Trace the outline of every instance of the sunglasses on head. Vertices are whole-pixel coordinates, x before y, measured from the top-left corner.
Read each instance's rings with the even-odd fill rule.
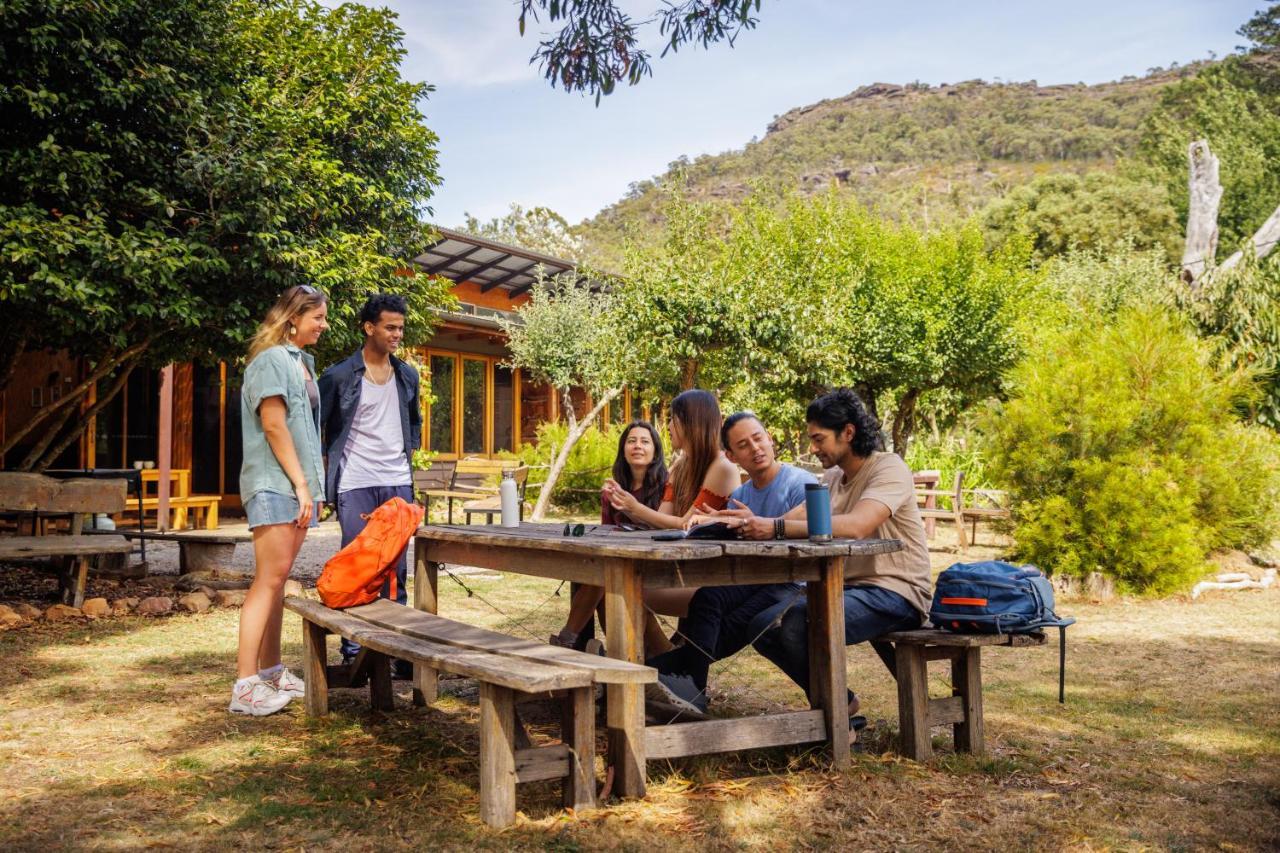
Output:
[[[313,286],[303,284],[301,285],[296,285],[296,290],[301,293],[307,295],[317,295],[320,293],[319,289]]]

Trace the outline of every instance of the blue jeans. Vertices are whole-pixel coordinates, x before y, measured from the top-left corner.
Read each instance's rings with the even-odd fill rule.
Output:
[[[803,597],[802,588],[794,583],[701,587],[690,601],[688,614],[682,621],[681,633],[685,640],[685,644],[648,660],[647,664],[666,674],[689,675],[700,691],[705,691],[711,663],[728,657],[750,644],[757,634],[748,630],[756,616],[789,600],[794,594]]]
[[[906,599],[894,592],[875,586],[851,586],[844,589],[845,627],[845,645],[852,645],[870,640],[888,632],[915,629],[921,624],[921,615]],[[781,623],[760,636],[753,645],[760,654],[775,664],[811,697],[809,691],[810,682],[807,612],[807,601],[802,599],[783,615]],[[755,616],[747,631],[754,637],[774,620],[786,604],[781,603]]]
[[[344,548],[363,530],[367,522],[362,516],[373,512],[378,506],[395,497],[399,497],[412,504],[414,500],[412,485],[360,488],[339,493],[336,500],[337,516],[341,530],[341,543]],[[399,554],[396,563],[396,603],[407,604],[407,593],[405,587],[407,572],[407,548]],[[340,646],[344,659],[352,657],[359,651],[359,645],[343,637]],[[380,597],[390,598],[389,579],[383,586]]]

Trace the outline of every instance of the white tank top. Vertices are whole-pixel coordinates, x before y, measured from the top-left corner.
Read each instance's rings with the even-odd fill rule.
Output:
[[[361,394],[342,457],[340,479],[338,489],[339,493],[361,488],[411,485],[411,478],[409,464],[404,452],[404,443],[401,424],[398,385],[393,375],[384,385],[373,383],[366,374],[362,381]]]

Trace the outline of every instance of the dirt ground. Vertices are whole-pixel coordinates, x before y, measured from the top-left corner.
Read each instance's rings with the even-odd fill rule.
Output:
[[[0,849],[514,849],[734,850],[739,849],[1196,849],[1267,850],[1280,848],[1280,588],[1155,601],[1061,601],[1059,610],[1081,620],[1071,632],[1066,705],[1058,705],[1056,649],[996,650],[984,656],[987,756],[955,756],[944,729],[934,729],[937,757],[921,765],[892,752],[897,727],[894,683],[869,648],[851,648],[849,674],[871,722],[847,773],[830,772],[817,752],[778,749],[651,764],[649,796],[574,815],[563,812],[553,783],[520,786],[518,823],[501,833],[486,829],[478,818],[475,688],[469,681],[446,681],[444,699],[431,709],[412,708],[406,685],[397,681],[397,709],[387,714],[370,711],[365,691],[333,691],[329,718],[306,719],[297,704],[268,719],[245,719],[227,714],[236,638],[236,610],[157,618],[132,617],[33,625],[0,635]],[[544,639],[562,620],[569,592],[553,582],[513,576],[442,576],[442,614]],[[803,705],[800,692],[766,662],[748,650],[713,669],[712,713],[729,716]],[[0,570],[0,602],[48,604],[53,581],[22,570]],[[312,577],[336,544],[335,530],[315,537],[298,574]],[[94,578],[89,593],[114,598],[147,588]],[[286,663],[300,663],[300,622],[286,614]],[[982,532],[968,559],[997,555],[1000,543]],[[932,554],[937,569],[957,560],[943,532]],[[552,731],[550,710],[531,712],[535,737]],[[930,682],[935,696],[947,693],[945,668],[939,665]],[[164,571],[158,548],[152,570]]]

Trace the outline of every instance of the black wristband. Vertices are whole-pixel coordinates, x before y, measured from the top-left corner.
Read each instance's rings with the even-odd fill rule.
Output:
[[[774,519],[774,538],[778,540],[782,540],[786,538],[786,522],[782,517]]]

